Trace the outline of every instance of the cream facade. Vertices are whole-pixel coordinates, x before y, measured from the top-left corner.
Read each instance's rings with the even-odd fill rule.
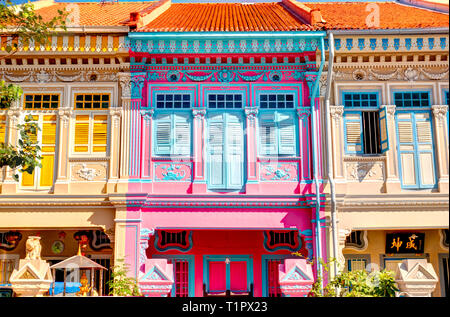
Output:
[[[39,235],[43,246],[42,258],[55,263],[76,254],[80,234],[88,232],[90,243],[84,253],[106,267],[112,266],[116,239],[121,239],[116,234],[117,219],[123,205],[120,192],[124,193],[127,188],[120,185],[127,178],[126,167],[128,159],[127,143],[122,143],[123,127],[122,120],[127,120],[131,94],[128,53],[124,43],[129,27],[117,27],[105,28],[87,27],[82,30],[69,27],[68,31],[52,37],[51,43],[46,47],[19,45],[18,51],[8,57],[3,49],[0,54],[6,56],[0,59],[0,79],[19,85],[23,90],[22,98],[8,109],[0,109],[0,117],[3,128],[2,141],[17,144],[19,135],[16,126],[24,121],[24,117],[31,114],[41,128],[36,137],[41,147],[42,168],[37,168],[33,174],[22,173],[18,182],[13,179],[11,170],[4,167],[0,177],[0,283],[7,283],[13,267],[25,256],[24,244],[29,235]]]
[[[400,34],[384,31],[369,35],[363,32],[334,32],[334,49],[333,77],[329,97],[329,124],[331,161],[329,165],[334,182],[336,232],[332,231],[331,189],[327,183],[330,237],[330,255],[338,258],[341,270],[367,268],[394,269],[397,262],[407,258],[427,258],[441,279],[432,296],[445,296],[448,291],[448,246],[445,242],[449,224],[449,175],[448,66],[448,29],[432,33],[404,32]],[[409,251],[388,253],[393,242],[391,234],[415,235],[424,233],[424,251],[415,253]]]

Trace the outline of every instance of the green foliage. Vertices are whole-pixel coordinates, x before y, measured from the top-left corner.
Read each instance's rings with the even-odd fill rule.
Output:
[[[15,5],[9,0],[0,0],[0,29],[4,33],[6,28],[8,31],[8,36],[12,36],[12,41],[10,41],[4,49],[9,53],[17,50],[18,46],[16,39],[20,39],[21,42],[28,42],[32,39],[35,44],[46,45],[49,41],[49,36],[53,35],[57,27],[66,30],[66,22],[65,20],[68,13],[58,10],[58,15],[54,17],[49,21],[45,21],[42,17],[34,11],[34,5],[31,3],[26,3],[19,5]]]
[[[121,263],[125,260],[115,260],[120,263],[112,268],[113,272],[111,278],[107,283],[111,292],[116,296],[142,296],[140,292],[138,287],[137,280],[133,278],[127,276],[128,268],[127,264]]]
[[[341,272],[332,280],[328,284],[322,288],[322,276],[319,274],[316,281],[313,285],[309,296],[312,297],[395,297],[395,293],[398,289],[396,285],[393,272],[384,270],[371,272],[370,274],[364,270],[354,270],[356,271],[345,272]],[[320,258],[320,261],[325,271],[329,271],[329,263],[324,263]],[[334,258],[330,263],[335,261]]]
[[[42,158],[39,154],[41,148],[38,146],[36,137],[37,133],[40,129],[30,114],[25,119],[25,123],[17,125],[17,129],[19,130],[20,137],[18,141],[18,147],[0,142],[0,167],[9,166],[13,171],[13,177],[17,182],[19,178],[18,171],[32,173],[36,167],[42,167],[40,161]]]
[[[57,28],[66,31],[66,24],[65,20],[68,13],[58,10],[58,15],[54,17],[49,21],[45,21],[42,17],[34,11],[34,5],[30,3],[15,5],[9,0],[0,0],[0,37],[7,36],[12,38],[7,43],[5,51],[10,54],[1,56],[0,58],[4,58],[17,52],[19,43],[29,43],[32,39],[36,45],[45,45],[50,42],[50,36],[54,34]],[[22,172],[26,171],[31,174],[36,167],[41,167],[39,154],[40,148],[37,144],[36,134],[39,129],[37,124],[30,115],[25,120],[25,124],[21,124],[11,128],[19,130],[20,138],[17,146],[6,144],[0,141],[0,167],[9,166],[13,171],[13,176],[16,181],[19,179],[18,171]],[[8,109],[14,101],[19,100],[23,90],[18,86],[0,81],[0,109]]]

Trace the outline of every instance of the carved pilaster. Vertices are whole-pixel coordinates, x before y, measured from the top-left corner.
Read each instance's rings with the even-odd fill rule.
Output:
[[[347,236],[349,236],[351,232],[351,230],[347,229],[339,229],[338,232],[338,248],[337,261],[339,266],[339,270],[342,270],[345,266],[345,258],[343,252],[344,247],[345,249],[345,244]]]
[[[341,119],[342,119],[344,111],[344,106],[330,106],[330,113],[331,117],[335,120],[335,122],[340,120]]]
[[[145,228],[141,228],[140,233],[140,248],[139,267],[140,267],[145,264],[146,259],[147,261],[146,250],[149,245],[148,246],[148,241],[150,238],[150,236],[154,235],[155,232],[153,228],[151,229]]]
[[[121,97],[125,99],[131,99],[131,74],[129,73],[118,73],[117,75],[121,89]]]
[[[203,119],[206,114],[206,109],[193,109],[192,112],[194,119]]]
[[[311,113],[311,112],[310,108],[298,108],[297,110],[297,114],[300,120],[303,120],[309,117]]]
[[[432,108],[432,110],[435,120],[435,122],[437,122],[439,127],[442,127],[444,122],[445,122],[446,116],[448,109],[448,105],[434,105],[430,107]]]
[[[154,114],[154,110],[153,108],[151,109],[141,110],[140,113],[143,118],[146,122],[149,122],[152,118]]]

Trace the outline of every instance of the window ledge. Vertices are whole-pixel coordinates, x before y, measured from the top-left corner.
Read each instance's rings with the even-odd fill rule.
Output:
[[[95,161],[109,161],[110,159],[110,157],[108,156],[98,157],[94,157],[88,156],[90,157],[69,157],[68,161],[70,162]]]
[[[293,161],[298,162],[296,161],[301,161],[301,157],[290,157],[274,156],[272,157],[267,156],[263,157],[257,157],[257,161],[260,162],[270,162],[274,161],[281,162],[288,162]]]
[[[384,155],[370,156],[364,156],[357,155],[353,156],[344,156],[343,161],[346,162],[369,162],[382,161],[386,161],[387,159],[388,158]]]

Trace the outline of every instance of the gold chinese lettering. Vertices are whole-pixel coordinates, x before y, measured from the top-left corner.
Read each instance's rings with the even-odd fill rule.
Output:
[[[399,240],[401,239],[398,237],[397,236],[397,240],[396,242],[395,237],[392,242],[391,248],[396,248],[398,253],[399,249],[403,242]]]
[[[417,250],[417,246],[415,244],[415,240],[417,237],[414,233],[413,235],[409,237],[409,242],[407,242],[406,247],[408,249],[413,249]]]

